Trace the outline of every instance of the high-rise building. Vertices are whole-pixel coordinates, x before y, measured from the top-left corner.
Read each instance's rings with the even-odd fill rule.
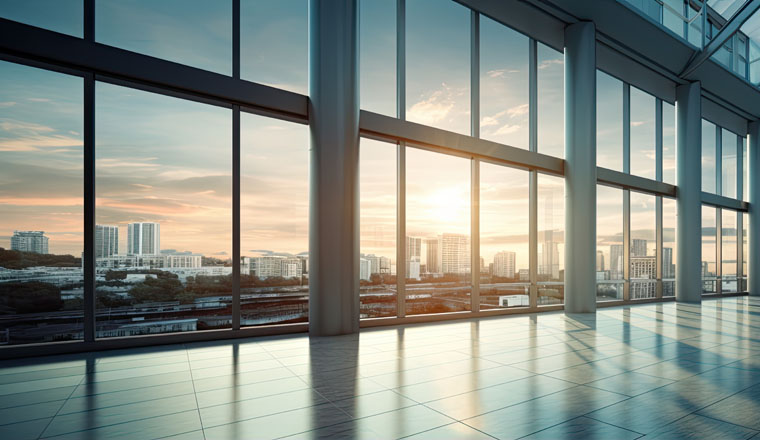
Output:
[[[300,278],[303,274],[303,259],[299,257],[290,257],[274,255],[266,255],[268,256],[250,257],[250,274],[262,279],[274,277],[293,278]]]
[[[433,238],[426,238],[424,242],[426,249],[426,271],[429,273],[441,273],[441,263],[440,240],[437,236]]]
[[[542,246],[539,250],[539,260],[538,275],[555,279],[559,279],[559,252],[558,243],[554,241],[554,231],[550,230],[543,231],[544,239]]]
[[[48,254],[48,237],[44,236],[44,231],[15,231],[11,239],[11,250],[26,252],[31,252],[41,254]]]
[[[119,230],[118,226],[100,225],[96,225],[95,238],[95,254],[96,258],[110,257],[119,253],[119,249],[118,245],[119,241]]]
[[[419,237],[414,237],[406,236],[406,268],[407,276],[410,272],[410,262],[415,261],[415,257],[419,264],[421,257],[421,251],[422,239]]]
[[[673,264],[673,248],[663,248],[662,260],[663,268],[663,278],[675,278],[675,267]]]
[[[623,279],[624,255],[624,246],[620,244],[610,245],[610,260],[609,264],[610,278],[613,279]]]
[[[370,281],[371,277],[371,260],[364,258],[360,258],[360,280]]]
[[[127,239],[127,251],[129,255],[156,255],[160,254],[160,224],[152,222],[138,222],[128,224]]]
[[[494,255],[493,270],[493,275],[506,278],[514,278],[516,271],[516,252],[502,251]]]
[[[470,239],[468,235],[460,234],[445,233],[440,236],[441,264],[441,272],[447,274],[461,274],[470,273],[471,262],[470,259]]]
[[[604,253],[601,251],[597,251],[596,258],[596,270],[597,272],[601,272],[605,271]]]
[[[631,257],[643,257],[647,256],[647,240],[643,239],[632,239],[631,248]]]

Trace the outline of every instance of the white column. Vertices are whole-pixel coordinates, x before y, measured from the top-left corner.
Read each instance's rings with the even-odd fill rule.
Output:
[[[566,27],[565,32],[565,188],[566,196],[565,215],[565,313],[593,313],[596,309],[596,278],[595,274],[596,234],[596,56],[595,25],[591,22],[579,22]]]
[[[358,191],[359,139],[358,10],[357,0],[310,0],[309,11],[310,52],[309,57],[309,109],[311,134],[309,252],[309,329],[311,336],[334,335],[359,332],[359,196]]]
[[[676,90],[677,136],[676,156],[677,166],[677,235],[676,298],[678,302],[701,303],[702,290],[701,273],[701,115],[701,86],[699,81],[678,86]]]
[[[756,296],[760,296],[760,122],[756,121],[749,123],[748,144],[748,161],[747,168],[749,175],[748,187],[749,197],[749,224],[747,228],[749,237],[748,242],[748,290],[750,295]]]

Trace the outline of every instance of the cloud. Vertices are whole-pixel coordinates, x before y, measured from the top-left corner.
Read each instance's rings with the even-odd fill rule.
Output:
[[[648,123],[648,121],[631,121],[630,123],[632,127],[637,127],[642,126]]]
[[[523,116],[524,115],[528,114],[529,110],[529,104],[525,103],[511,108],[507,110],[507,114],[511,117]]]
[[[494,132],[494,136],[503,135],[514,133],[520,130],[520,125],[505,124],[497,130]]]
[[[439,90],[432,93],[429,98],[421,100],[413,105],[409,110],[407,114],[408,119],[426,125],[433,125],[445,119],[454,107],[454,102],[450,97],[444,95],[444,90]]]
[[[520,70],[512,69],[496,69],[486,72],[487,76],[491,78],[498,78],[505,77],[506,74],[520,73]]]
[[[538,66],[538,69],[542,70],[545,69],[552,67],[554,65],[563,65],[565,60],[561,59],[552,59],[550,60],[545,60],[541,62]]]
[[[0,108],[6,108],[11,107],[17,104],[16,102],[12,101],[7,101],[3,102],[0,102]]]

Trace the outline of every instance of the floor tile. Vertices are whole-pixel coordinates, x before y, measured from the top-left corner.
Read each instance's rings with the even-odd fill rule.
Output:
[[[138,422],[142,420],[175,413],[185,412],[191,410],[196,411],[197,407],[194,398],[188,398],[184,396],[179,396],[111,407],[93,410],[60,415],[56,416],[44,432],[43,437],[48,437],[71,433],[119,424],[129,424],[129,422]]]
[[[625,440],[631,440],[641,438],[642,434],[627,430],[586,417],[579,417],[551,427],[522,438],[525,440],[554,440],[558,439],[569,440],[604,440],[608,439]]]
[[[645,437],[647,440],[652,439],[668,439],[679,440],[692,439],[729,440],[748,439],[757,435],[759,431],[753,430],[743,427],[696,415],[690,415],[658,429]]]
[[[379,414],[374,416],[352,420],[306,433],[301,433],[294,437],[316,439],[392,439],[405,437],[433,429],[453,422],[453,420],[421,405],[415,406]]]
[[[294,410],[217,426],[203,429],[207,440],[234,440],[246,438],[266,439],[271,438],[279,438],[315,430],[327,426],[334,425],[351,420],[348,415],[330,403]]]
[[[466,393],[426,403],[426,405],[455,419],[460,420],[472,417],[509,406],[577,386],[572,383],[544,376],[533,376],[527,378]]]
[[[609,391],[633,397],[647,392],[660,387],[673,383],[675,381],[654,376],[633,372],[626,372],[603,379],[590,382],[587,385]]]
[[[183,412],[112,425],[81,431],[77,431],[55,437],[56,440],[102,440],[157,439],[194,431],[201,430],[200,420],[197,410]]]
[[[494,438],[460,422],[456,422],[448,425],[443,426],[419,433],[405,438],[407,440],[438,440],[442,439],[461,440],[489,440]]]
[[[515,439],[528,435],[582,415],[597,408],[602,408],[627,398],[625,396],[585,386],[577,386],[562,391],[498,410],[486,413],[476,417],[463,420],[466,424],[495,437],[502,439]]]

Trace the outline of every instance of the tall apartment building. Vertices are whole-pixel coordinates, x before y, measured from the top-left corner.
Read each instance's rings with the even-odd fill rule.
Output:
[[[647,240],[643,239],[633,239],[631,245],[631,257],[642,257],[647,256]]]
[[[429,273],[441,273],[441,263],[440,242],[438,237],[431,238],[426,238],[424,242],[426,249],[426,271]]]
[[[406,271],[408,276],[410,272],[410,266],[411,262],[415,261],[419,263],[421,259],[421,255],[422,239],[419,237],[414,237],[406,236]]]
[[[128,224],[127,251],[128,255],[160,255],[160,224],[152,222],[137,222]]]
[[[494,255],[493,270],[493,275],[506,278],[514,278],[516,273],[516,253],[509,251],[501,251]]]
[[[119,254],[119,230],[118,226],[100,225],[96,225],[95,238],[95,254],[96,258],[110,257]]]
[[[470,251],[470,240],[469,235],[448,233],[443,233],[440,237],[441,267],[441,272],[447,274],[463,274],[470,273],[471,266]]]
[[[31,252],[41,254],[48,254],[48,237],[44,236],[44,231],[14,231],[14,234],[11,238],[11,250],[26,252]]]

